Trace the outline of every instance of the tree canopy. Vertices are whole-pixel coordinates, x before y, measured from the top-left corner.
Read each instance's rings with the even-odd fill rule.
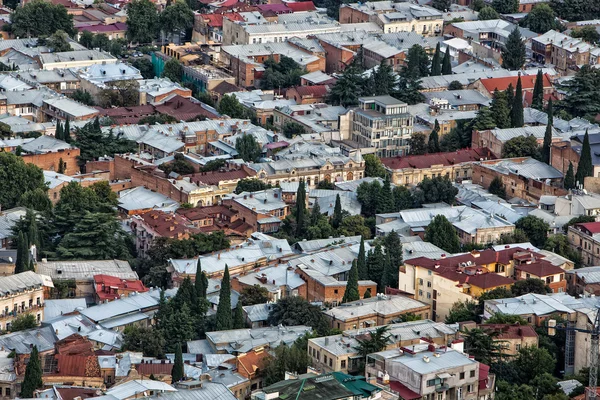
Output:
[[[548,223],[541,219],[532,215],[528,215],[528,216],[520,218],[515,224],[516,228],[523,230],[533,245],[539,247],[543,247],[545,243],[547,238],[547,234],[550,227]]]
[[[532,157],[536,159],[540,159],[541,157],[540,149],[534,136],[517,136],[505,142],[502,151],[502,158],[528,157]]]
[[[33,193],[40,192],[45,196],[47,191],[45,180],[42,170],[38,167],[32,164],[26,164],[21,157],[8,152],[0,152],[0,183],[0,203],[3,209],[9,209],[21,205],[27,205],[37,210],[46,208],[47,204],[44,200],[39,204],[24,204]]]
[[[502,51],[502,67],[511,70],[517,70],[521,68],[525,62],[526,54],[525,45],[518,27],[515,27],[513,31],[510,34]],[[498,12],[503,13],[508,13],[499,10],[495,7]],[[505,0],[495,0],[494,3],[499,2]],[[515,10],[510,12],[517,12]]]
[[[149,0],[133,0],[127,4],[127,26],[128,24],[127,35],[128,39],[132,42],[146,43],[150,43],[154,41],[159,31],[160,27],[159,15],[156,6]]]
[[[273,307],[269,314],[267,322],[274,326],[281,324],[285,326],[302,325],[306,325],[312,327],[318,334],[323,335],[327,334],[329,330],[329,323],[325,316],[318,307],[311,304],[305,299],[299,296],[281,298],[277,303],[273,304]]]
[[[58,31],[62,31],[71,36],[76,34],[77,32],[73,24],[73,16],[67,13],[67,9],[62,4],[54,4],[50,2],[42,0],[34,0],[23,5],[23,6],[17,7],[11,16],[10,30],[14,36],[25,37],[48,37],[54,34]]]
[[[256,162],[262,153],[262,149],[260,145],[252,134],[247,134],[239,138],[236,142],[235,148],[238,153],[239,157],[248,162]]]

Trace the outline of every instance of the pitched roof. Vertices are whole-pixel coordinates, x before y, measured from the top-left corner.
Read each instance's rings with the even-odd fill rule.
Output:
[[[544,277],[552,275],[563,274],[565,271],[561,268],[543,260],[541,260],[536,262],[528,264],[526,263],[518,265],[515,265],[515,269],[518,269],[538,277]]]
[[[516,339],[530,337],[538,337],[538,335],[533,327],[529,325],[521,325],[517,324],[513,325],[507,324],[482,324],[478,326],[478,327],[485,331],[490,330],[496,331],[500,334],[496,338],[505,340],[510,339]]]
[[[294,12],[310,11],[314,11],[317,9],[312,1],[300,1],[298,2],[290,2],[286,3],[287,7],[293,11]]]
[[[218,14],[200,14],[198,18],[203,19],[208,26],[215,28],[222,28],[223,24],[223,18],[226,17],[232,21],[243,21],[243,17],[235,11],[230,13]]]
[[[240,168],[238,169],[229,170],[225,171],[213,171],[196,173],[192,175],[191,179],[193,183],[198,182],[208,185],[218,185],[224,181],[230,181],[244,179],[256,175],[256,172],[247,168]]]
[[[580,226],[587,230],[588,231],[593,234],[600,233],[600,222],[592,222],[588,223],[583,223],[575,224],[576,226]]]
[[[481,79],[481,83],[486,89],[489,93],[493,93],[497,88],[500,92],[506,90],[511,83],[513,88],[516,88],[517,83],[519,76],[510,76],[512,77],[491,78]],[[535,75],[521,75],[521,83],[523,90],[533,90],[535,85],[536,77]],[[548,74],[544,74],[543,85],[545,89],[553,86],[548,76]]]
[[[260,368],[264,367],[267,361],[271,357],[267,351],[261,350],[259,351],[253,350],[237,357],[238,367],[238,373],[243,376],[249,379],[252,379]]]
[[[311,86],[298,86],[294,88],[298,93],[302,97],[323,97],[327,95],[329,88],[327,85],[313,85]]]
[[[465,149],[450,153],[438,153],[422,155],[416,155],[401,157],[382,158],[381,161],[386,167],[392,170],[397,170],[407,168],[412,168],[417,169],[424,168],[428,168],[434,165],[445,165],[445,166],[458,164],[471,161],[478,161],[482,158],[494,158],[491,152],[486,148],[475,148],[473,149]]]

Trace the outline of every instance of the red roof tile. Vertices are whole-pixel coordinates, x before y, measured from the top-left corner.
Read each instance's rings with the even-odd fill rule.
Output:
[[[285,14],[292,13],[292,11],[286,4],[280,3],[276,3],[272,4],[258,4],[257,7],[260,11],[270,11],[275,13],[276,14]]]
[[[160,105],[154,106],[157,112],[169,115],[179,120],[187,121],[197,117],[198,116],[202,116],[210,119],[219,117],[218,115],[206,109],[201,104],[192,101],[179,95],[176,95],[171,99]]]
[[[500,92],[506,90],[511,83],[514,89],[516,87],[519,76],[515,76],[513,77],[489,78],[481,79],[481,83],[489,93],[493,93],[497,88]],[[535,85],[536,75],[528,75],[526,76],[521,76],[521,83],[523,90],[533,90]],[[544,88],[549,88],[553,86],[547,74],[544,74]]]
[[[120,297],[119,293],[126,292],[147,292],[148,290],[140,280],[123,280],[114,276],[104,275],[95,275],[94,279],[96,294],[100,300],[114,300]]]
[[[548,262],[543,260],[531,263],[524,263],[519,265],[515,265],[515,269],[521,270],[527,273],[534,275],[538,277],[545,277],[564,273],[563,269]]]
[[[479,363],[479,390],[483,390],[487,389],[487,385],[489,374],[490,367],[488,365],[481,363]]]
[[[271,356],[265,351],[260,351],[258,352],[253,350],[237,357],[238,371],[239,374],[249,379],[253,379],[260,368],[264,368],[266,363]]]
[[[226,17],[233,21],[243,21],[243,17],[236,12],[231,13],[231,12],[220,14],[199,14],[199,18],[204,20],[207,25],[214,28],[221,28],[223,25],[223,18]]]
[[[421,395],[414,392],[401,383],[396,381],[389,381],[390,389],[391,389],[399,394],[401,399],[407,400],[411,400],[420,399],[423,397]]]
[[[473,149],[465,149],[450,153],[438,153],[422,155],[417,155],[401,157],[385,158],[381,159],[382,163],[388,168],[395,170],[410,168],[418,169],[423,168],[428,168],[434,165],[442,165],[446,166],[473,161],[478,161],[482,158],[494,159],[492,153],[486,148],[475,148]]]
[[[586,230],[592,234],[599,233],[600,233],[600,222],[592,222],[588,223],[579,223],[574,225],[582,227]]]
[[[294,12],[313,11],[317,9],[312,1],[301,1],[299,2],[290,2],[286,3],[288,8],[289,8]]]
[[[73,400],[77,398],[85,399],[99,396],[98,395],[99,389],[88,388],[82,387],[65,387],[55,386],[55,390],[60,393],[60,397],[64,400]]]
[[[88,31],[94,33],[98,33],[119,32],[123,32],[127,31],[127,24],[123,23],[116,23],[109,25],[103,25],[83,26],[78,28],[79,31]]]
[[[516,339],[530,337],[538,337],[538,335],[533,327],[529,325],[522,325],[514,324],[516,325],[506,324],[482,324],[477,327],[485,331],[490,330],[499,332],[498,339]]]
[[[142,219],[144,223],[158,235],[162,237],[173,238],[180,238],[184,236],[193,234],[198,232],[196,228],[188,226],[188,221],[180,215],[175,213],[168,213],[158,210],[154,210],[137,216]],[[133,220],[132,225],[137,221]]]
[[[57,369],[56,374],[64,376],[93,377],[101,377],[100,369],[96,355],[95,356],[69,355],[59,354],[54,357],[57,359]]]
[[[298,93],[302,97],[323,97],[327,95],[329,91],[329,87],[326,85],[314,85],[310,86],[299,86],[294,88]]]

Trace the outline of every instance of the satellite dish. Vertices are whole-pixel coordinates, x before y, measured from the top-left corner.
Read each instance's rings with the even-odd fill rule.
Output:
[[[9,264],[10,263],[14,262],[13,261],[13,258],[12,257],[8,257]]]

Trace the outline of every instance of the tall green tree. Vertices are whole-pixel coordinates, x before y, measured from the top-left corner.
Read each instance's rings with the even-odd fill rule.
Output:
[[[242,329],[246,327],[246,325],[242,307],[242,302],[238,301],[234,312],[233,323],[233,329]]]
[[[588,131],[586,130],[582,146],[582,148],[579,162],[576,175],[576,180],[578,184],[583,185],[584,183],[585,177],[589,177],[593,176],[593,166],[591,154],[591,150]]]
[[[436,119],[435,121],[434,128],[431,132],[429,136],[428,143],[428,152],[431,153],[436,153],[440,152],[439,135],[440,130],[440,126],[438,120]]]
[[[496,89],[490,106],[490,110],[492,111],[494,119],[498,128],[503,129],[511,127],[511,122],[510,118],[511,110],[511,104],[508,105],[507,92],[502,92]]]
[[[48,37],[61,30],[72,36],[78,33],[73,24],[73,16],[68,13],[66,8],[62,5],[40,0],[34,0],[16,8],[10,17],[10,30],[13,35],[19,37]]]
[[[526,49],[520,32],[518,26],[515,26],[514,30],[510,34],[502,51],[502,67],[511,70],[519,70],[525,62],[526,56]]]
[[[241,104],[235,95],[231,94],[225,94],[219,102],[217,109],[220,114],[229,116],[231,118],[246,118],[247,114],[245,107]]]
[[[355,106],[358,105],[358,98],[363,94],[364,86],[364,79],[362,76],[360,69],[354,66],[347,67],[340,77],[335,83],[331,89],[328,96],[328,103],[335,105],[341,105],[345,107]]]
[[[489,6],[485,6],[479,11],[478,18],[480,20],[490,20],[499,19],[499,15],[498,13],[493,7]]]
[[[270,325],[275,326],[281,324],[285,326],[304,325],[312,327],[319,335],[324,336],[329,332],[329,321],[321,311],[320,307],[311,304],[305,299],[299,296],[293,296],[280,299],[277,303],[273,304],[272,308],[269,314],[267,321]]]
[[[159,20],[162,30],[166,33],[170,33],[177,32],[179,37],[181,32],[192,27],[194,23],[194,14],[187,3],[183,0],[177,0],[165,7],[165,8],[159,16]]]
[[[441,71],[442,61],[441,55],[440,42],[438,42],[436,46],[435,52],[431,62],[431,71],[430,75],[433,76],[437,76],[441,75]]]
[[[532,215],[528,215],[528,216],[520,218],[515,224],[516,228],[524,231],[527,236],[532,244],[537,247],[543,247],[546,241],[547,237],[548,231],[550,227],[548,223],[541,219]]]
[[[361,237],[361,240],[357,257],[357,268],[358,272],[359,280],[365,280],[369,279],[368,269],[365,248],[365,244],[364,237]]]
[[[175,58],[171,58],[165,63],[164,68],[161,76],[167,78],[174,82],[182,82],[183,78],[183,65]]]
[[[447,46],[447,48],[442,61],[442,66],[441,71],[442,75],[450,75],[453,73],[452,68],[449,49]]]
[[[518,136],[506,141],[502,149],[502,158],[527,157],[532,157],[536,159],[541,159],[540,149],[538,145],[537,140],[534,136]]]
[[[427,227],[425,234],[425,240],[451,253],[458,253],[460,250],[460,241],[454,227],[444,215],[436,215]]]
[[[449,204],[454,204],[458,190],[447,177],[436,177],[432,178],[426,178],[417,185],[417,189],[414,191],[413,196],[416,203],[420,205],[424,204],[442,202]]]
[[[378,243],[373,250],[368,251],[367,263],[368,275],[370,280],[377,282],[379,291],[381,288],[383,275],[385,268],[385,255],[382,249],[382,245]]]
[[[159,14],[155,5],[149,0],[133,0],[127,4],[127,26],[128,24],[127,35],[128,39],[132,42],[143,43],[151,43],[155,40],[160,28]]]
[[[384,254],[384,266],[382,276],[380,281],[378,285],[378,292],[385,293],[385,289],[388,287],[393,287],[391,280],[393,279],[393,269],[391,261],[389,252],[386,251]]]
[[[396,88],[398,81],[397,75],[395,73],[391,65],[383,58],[378,68],[372,75],[373,82],[375,83],[373,86],[373,95],[387,95],[393,92]]]
[[[533,92],[532,97],[532,102],[531,107],[542,111],[543,105],[543,99],[544,91],[543,93],[544,85],[544,76],[541,69],[539,69],[536,78]]]
[[[358,281],[358,273],[357,260],[353,260],[351,270],[350,268],[349,274],[343,298],[342,299],[342,303],[350,302],[355,301],[360,299]]]
[[[410,79],[415,80],[422,77],[428,76],[429,72],[429,58],[424,48],[417,44],[411,47],[407,53],[406,66],[402,74]],[[443,73],[443,67],[442,69],[442,75]]]
[[[299,185],[296,196],[295,216],[296,224],[296,237],[301,238],[306,234],[307,224],[306,201],[306,191],[305,184],[303,180],[299,181]]]
[[[558,103],[559,109],[570,117],[579,117],[594,121],[594,119],[600,112],[600,70],[592,68],[588,65],[583,65],[572,78],[564,82],[559,85],[560,90],[565,93],[565,98]]]
[[[0,153],[0,193],[0,203],[3,209],[8,209],[22,205],[27,196],[31,195],[36,191],[41,191],[41,193],[46,194],[47,190],[43,173],[40,168],[32,164],[26,164],[21,157],[6,151]]]
[[[412,155],[422,155],[427,153],[427,147],[428,149],[425,133],[417,132],[412,134],[409,140],[409,149],[410,147],[409,154]]]
[[[386,253],[389,253],[390,257],[391,266],[393,270],[393,276],[391,276],[389,280],[390,284],[396,287],[398,278],[398,268],[402,265],[403,259],[403,255],[402,244],[400,240],[400,237],[396,231],[393,230],[385,236],[383,240],[384,245]]]
[[[380,191],[379,191],[377,203],[377,213],[387,213],[394,212],[395,206],[394,200],[391,187],[391,183],[388,176],[386,177]]]
[[[232,310],[231,303],[231,295],[230,278],[228,266],[226,264],[221,284],[219,299],[216,314],[215,329],[218,331],[225,330],[229,330],[233,328]]]
[[[197,265],[197,269],[195,279],[195,285],[196,293],[198,298],[206,298],[208,285],[208,279],[206,275],[202,270],[201,265],[201,260],[202,259],[198,258]]]
[[[524,22],[525,26],[535,33],[542,34],[558,27],[554,10],[547,4],[541,3],[534,6],[532,10],[527,15]]]
[[[551,166],[551,148],[552,142],[553,120],[553,112],[552,99],[550,99],[548,103],[548,107],[547,112],[548,116],[548,120],[546,128],[545,133],[542,149],[542,161]]]
[[[497,196],[503,199],[506,199],[506,188],[502,180],[499,176],[496,176],[491,182],[489,187],[488,188],[488,192]]]
[[[373,154],[367,154],[363,156],[365,163],[365,177],[379,177],[384,178],[387,174],[385,167],[377,155]]]
[[[60,121],[58,119],[55,134],[55,138],[59,140],[64,140],[63,127]]]
[[[389,331],[390,327],[386,325],[384,326],[376,327],[374,331],[369,332],[369,337],[362,339],[357,339],[358,344],[355,348],[360,356],[366,358],[368,354],[379,352],[385,349],[388,344],[390,337]]]
[[[511,123],[512,127],[524,127],[524,120],[523,97],[521,77],[519,75],[517,82],[514,99],[511,110]]]
[[[492,3],[492,7],[500,14],[506,14],[517,13],[519,4],[518,0],[493,0]]]
[[[235,146],[236,151],[238,152],[238,156],[247,162],[256,162],[262,154],[262,149],[260,145],[252,134],[246,134],[241,137],[237,139]]]
[[[25,246],[25,240],[23,234],[23,232],[19,232],[17,239],[17,252],[15,266],[15,273],[20,273],[26,271],[26,263],[25,265],[26,258],[25,251],[26,253]]]
[[[569,166],[565,176],[564,183],[564,188],[567,189],[574,189],[575,187],[575,178],[573,165],[571,161],[569,161]]]
[[[334,208],[334,212],[332,218],[331,223],[334,229],[337,229],[340,225],[342,223],[343,215],[342,211],[340,195],[338,193],[336,196],[336,200]]]
[[[181,343],[178,343],[176,347],[174,361],[171,373],[172,379],[172,384],[182,381],[184,378],[184,367],[182,349]]]
[[[29,361],[26,366],[24,379],[21,385],[21,392],[20,397],[25,398],[33,398],[35,390],[43,388],[42,369],[37,346],[34,345],[29,357]]]

